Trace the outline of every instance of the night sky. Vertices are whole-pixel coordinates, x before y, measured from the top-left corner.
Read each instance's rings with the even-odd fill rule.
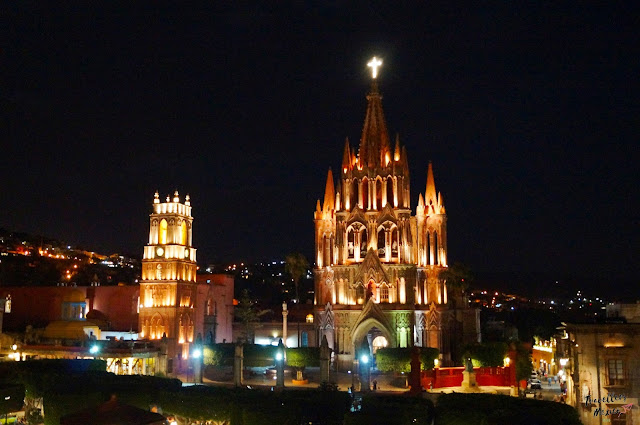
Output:
[[[297,250],[312,258],[314,201],[322,197],[328,167],[339,170],[345,137],[358,145],[371,77],[365,63],[375,54],[383,60],[379,82],[389,131],[407,146],[412,176],[413,210],[425,185],[428,160],[433,160],[437,190],[442,192],[448,214],[449,262],[462,261],[480,276],[511,276],[514,291],[534,279],[598,283],[607,294],[638,283],[640,243],[638,172],[639,131],[638,14],[624,6],[548,4],[542,9],[529,2],[497,2],[472,8],[444,3],[403,9],[368,3],[318,2],[313,7],[301,2],[275,8],[255,6],[244,8],[187,2],[75,2],[75,6],[49,8],[36,1],[3,3],[0,45],[0,171],[0,227],[54,237],[101,253],[121,252],[140,256],[148,236],[148,217],[156,188],[163,198],[176,189],[192,197],[195,244],[201,264],[232,260],[256,261],[279,258]]]

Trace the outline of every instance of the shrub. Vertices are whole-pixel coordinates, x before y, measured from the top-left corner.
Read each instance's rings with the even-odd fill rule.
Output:
[[[376,365],[378,369],[383,372],[410,372],[411,367],[410,365],[412,348],[379,348],[376,353]],[[420,352],[421,370],[427,370],[433,368],[434,363],[434,359],[438,357],[439,351],[434,348],[421,347]]]

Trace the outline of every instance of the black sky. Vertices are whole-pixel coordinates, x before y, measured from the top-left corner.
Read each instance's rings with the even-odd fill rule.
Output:
[[[425,185],[428,160],[433,160],[437,188],[443,194],[449,217],[449,260],[467,263],[479,273],[542,274],[555,279],[583,279],[637,283],[639,274],[640,198],[637,185],[639,140],[638,14],[624,3],[593,6],[554,3],[541,7],[529,2],[496,2],[470,8],[445,3],[406,7],[340,2],[296,3],[273,8],[255,5],[245,8],[215,4],[148,2],[77,2],[63,8],[43,6],[40,1],[4,3],[0,59],[1,148],[0,226],[55,237],[101,252],[125,252],[140,255],[148,233],[148,216],[154,191],[190,193],[194,209],[195,241],[201,263],[230,260],[259,260],[283,257],[287,252],[302,251],[312,258],[314,200],[322,198],[327,168],[339,169],[345,137],[358,144],[370,78],[365,63],[375,54],[384,60],[379,83],[391,137],[398,132],[410,155],[413,207]]]

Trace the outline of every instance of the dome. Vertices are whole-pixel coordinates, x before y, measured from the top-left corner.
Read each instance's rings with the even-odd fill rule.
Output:
[[[62,302],[66,302],[77,303],[85,302],[86,298],[84,293],[78,289],[74,289],[68,293],[63,296]]]
[[[65,321],[61,320],[52,322],[46,327],[43,336],[44,338],[53,339],[69,339],[82,340],[88,337],[88,332],[93,332],[94,335],[99,335],[99,328],[95,323],[84,321]]]

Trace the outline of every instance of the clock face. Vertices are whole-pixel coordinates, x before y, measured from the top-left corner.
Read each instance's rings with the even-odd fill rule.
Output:
[[[187,258],[189,258],[189,249],[185,249],[184,253],[184,257]]]
[[[164,249],[162,247],[158,247],[156,250],[156,255],[160,257],[164,254]]]

